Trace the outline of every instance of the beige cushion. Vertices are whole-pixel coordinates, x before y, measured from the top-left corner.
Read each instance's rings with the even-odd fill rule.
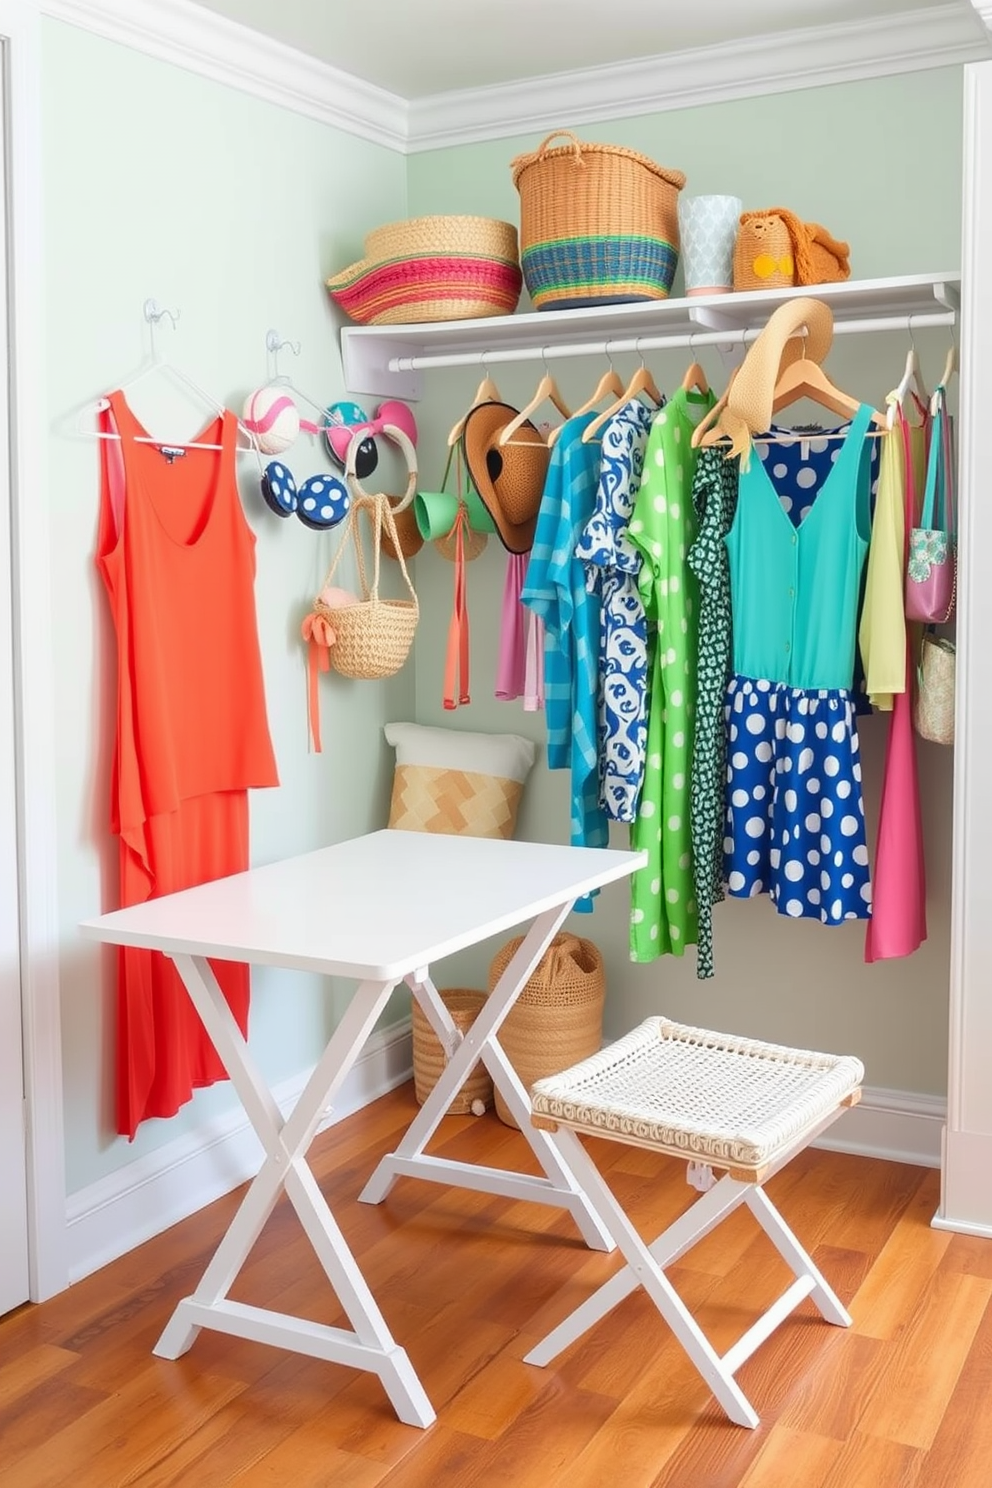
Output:
[[[385,727],[385,736],[396,751],[396,765],[388,824],[390,828],[472,836],[512,838],[520,799],[537,750],[533,742],[513,734],[485,734],[396,722]]]

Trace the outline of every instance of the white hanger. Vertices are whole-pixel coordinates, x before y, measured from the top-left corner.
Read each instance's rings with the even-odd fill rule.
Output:
[[[155,373],[165,373],[221,417],[229,411],[177,366],[155,350],[155,325],[166,315],[176,327],[181,311],[159,307],[155,299],[147,299],[143,307],[143,314],[150,327],[151,347],[151,359],[131,377],[121,382],[118,389],[123,393]],[[81,427],[84,417],[94,418],[111,407],[109,398],[104,396],[84,406],[77,415],[76,433],[83,437],[121,442],[120,433]],[[133,442],[186,449],[223,450],[223,444],[193,440],[167,440],[149,435],[133,435]],[[238,447],[258,453],[258,446],[253,436],[239,418],[237,427],[247,443]]]
[[[886,420],[888,429],[892,429],[894,425],[897,409],[901,408],[910,389],[914,383],[917,397],[924,406],[930,402],[930,394],[923,381],[920,363],[912,333],[912,314],[909,318],[910,349],[907,354],[903,376],[898,386],[887,395],[885,400],[887,405]]]
[[[271,329],[266,334],[266,347],[267,355],[271,356],[271,374],[265,383],[265,387],[284,387],[298,399],[309,405],[321,417],[319,422],[301,420],[301,428],[307,433],[320,434],[327,423],[327,408],[303,392],[288,374],[279,372],[278,361],[280,351],[287,348],[297,357],[301,353],[301,342],[282,339],[277,330]]]

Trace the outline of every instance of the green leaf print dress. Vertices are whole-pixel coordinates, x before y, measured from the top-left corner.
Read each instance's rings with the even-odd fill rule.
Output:
[[[697,938],[697,909],[693,876],[690,810],[690,778],[695,692],[698,583],[684,560],[695,535],[692,489],[697,453],[691,446],[692,432],[715,401],[713,393],[699,394],[679,388],[654,419],[646,450],[642,479],[629,526],[629,537],[644,556],[638,584],[649,626],[648,731],[644,779],[636,818],[631,831],[632,848],[648,852],[648,865],[632,877],[630,955],[634,962],[648,962],[667,952],[678,956]]]

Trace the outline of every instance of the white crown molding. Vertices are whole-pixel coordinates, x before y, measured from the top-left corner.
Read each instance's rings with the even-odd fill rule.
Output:
[[[580,124],[711,104],[733,99],[960,64],[992,56],[992,41],[980,26],[983,20],[992,28],[992,5],[970,0],[975,12],[954,2],[891,16],[745,39],[677,53],[477,89],[452,91],[409,101],[187,0],[38,0],[42,13],[405,154],[550,129],[562,123]]]
[[[392,149],[405,151],[408,125],[408,104],[405,100],[187,0],[38,0],[41,12],[205,77]]]
[[[258,1170],[263,1154],[261,1144],[239,1105],[232,1111],[126,1165],[69,1197],[66,1207],[68,1238],[68,1280],[74,1283],[248,1181]],[[410,1018],[373,1033],[352,1069],[334,1105],[317,1130],[322,1131],[408,1080],[412,1074],[412,1042]],[[276,1087],[273,1094],[284,1116],[294,1106],[312,1071],[308,1070]]]
[[[625,63],[524,80],[514,84],[445,93],[413,101],[409,106],[408,150],[415,152],[533,132],[545,132],[557,126],[596,122],[717,103],[737,98],[782,92],[965,63],[992,56],[992,45],[972,13],[958,4],[946,4],[903,14],[750,38]],[[992,16],[992,4],[981,7]]]

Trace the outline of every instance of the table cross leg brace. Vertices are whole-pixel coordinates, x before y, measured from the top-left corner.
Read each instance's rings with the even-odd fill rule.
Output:
[[[546,1132],[532,1126],[530,1098],[497,1039],[498,1030],[571,909],[570,902],[545,911],[536,918],[468,1030],[461,1035],[426,969],[407,979],[412,992],[450,1057],[438,1080],[395,1151],[382,1159],[358,1197],[369,1204],[383,1201],[398,1176],[410,1176],[568,1209],[590,1249],[611,1251],[616,1243],[589,1201],[566,1158]],[[426,1155],[425,1148],[475,1064],[481,1058],[546,1176],[540,1177]]]
[[[376,1373],[400,1420],[426,1428],[436,1415],[405,1352],[395,1341],[304,1157],[325,1111],[344,1082],[396,983],[367,981],[358,988],[291,1113],[284,1119],[256,1064],[207,960],[179,953],[173,959],[205,1027],[236,1088],[266,1156],[194,1293],[179,1303],[153,1350],[160,1357],[176,1358],[189,1349],[202,1326]],[[333,1328],[288,1315],[227,1300],[229,1290],[284,1189],[354,1330]]]
[[[564,1148],[570,1164],[608,1225],[627,1264],[604,1283],[526,1355],[523,1362],[544,1366],[642,1285],[731,1420],[742,1426],[756,1427],[760,1419],[733,1377],[742,1364],[806,1296],[811,1296],[827,1322],[850,1327],[851,1317],[760,1186],[727,1175],[696,1201],[650,1245],[641,1238],[573,1130],[560,1126],[551,1139]],[[663,1271],[743,1203],[747,1205],[797,1278],[724,1355],[718,1355]]]

